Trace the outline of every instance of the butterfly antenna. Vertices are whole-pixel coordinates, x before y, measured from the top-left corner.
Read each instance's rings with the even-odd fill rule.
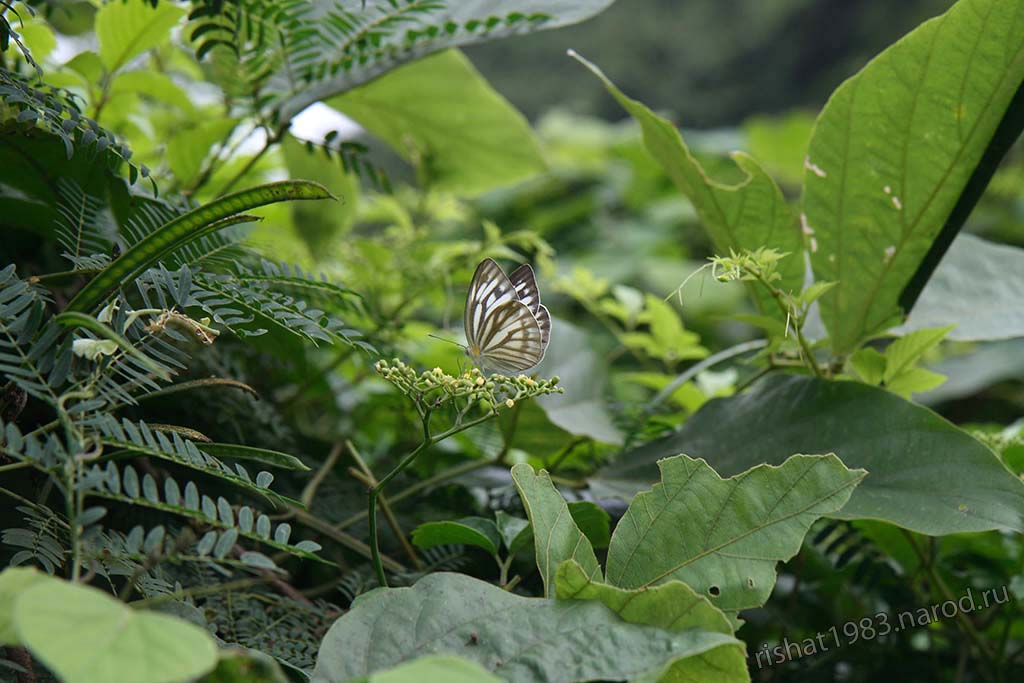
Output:
[[[444,338],[433,334],[428,334],[427,336],[432,338],[446,342],[458,346],[463,349],[468,348],[462,344],[449,339]]]

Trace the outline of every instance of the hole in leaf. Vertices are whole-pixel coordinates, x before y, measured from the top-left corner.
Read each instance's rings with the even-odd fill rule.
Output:
[[[721,593],[721,589],[716,585],[711,585],[708,589],[708,593],[713,597],[719,597]]]
[[[748,577],[747,583],[748,583],[749,588],[753,589],[756,586],[752,577]]]

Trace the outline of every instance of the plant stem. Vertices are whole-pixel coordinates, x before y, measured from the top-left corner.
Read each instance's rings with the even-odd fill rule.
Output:
[[[414,483],[393,495],[389,496],[390,503],[394,504],[439,484],[462,475],[488,466],[500,464],[500,460],[494,459],[473,460],[455,465],[428,478]],[[349,517],[334,525],[332,527],[339,530],[347,528],[367,518],[367,511],[364,510]]]
[[[381,508],[390,527],[402,546],[404,551],[416,569],[421,569],[422,565],[420,559],[408,541],[384,495],[380,494],[379,498]],[[350,473],[357,479],[369,487],[377,486],[378,482],[374,476],[372,471],[361,457],[351,442],[347,440],[346,445],[360,469],[350,468]]]
[[[431,413],[428,408],[424,413],[422,418],[423,432],[423,439],[419,445],[402,459],[399,463],[374,486],[369,489],[367,514],[368,518],[370,536],[371,558],[377,577],[380,586],[387,587],[387,581],[381,561],[377,523],[377,499],[384,486],[408,466],[424,451],[432,444],[429,423]]]
[[[374,486],[369,490],[367,515],[370,535],[371,558],[379,583],[383,588],[388,586],[381,561],[377,523],[377,500],[382,490],[391,480],[405,469],[424,451],[432,445],[494,417],[497,413],[489,412],[466,423],[459,423],[438,435],[431,435],[429,424],[431,413],[431,408],[424,408],[421,414],[423,433],[423,439],[417,447],[403,458],[397,465]]]
[[[32,463],[28,462],[16,462],[9,464],[0,466],[0,473],[22,469],[32,467]]]

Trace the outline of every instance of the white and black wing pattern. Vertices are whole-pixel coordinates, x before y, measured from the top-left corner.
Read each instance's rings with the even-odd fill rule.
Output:
[[[551,325],[551,319],[548,310],[540,302],[540,294],[532,267],[528,264],[523,264],[513,271],[509,278],[520,301],[528,306],[539,324],[542,334],[542,344],[545,350],[550,337]]]
[[[497,264],[492,259],[484,259],[477,268],[470,285],[464,316],[465,329],[468,345],[467,353],[483,368],[505,374],[512,374],[536,365],[543,358],[546,338],[540,323],[528,304],[521,301],[514,285]]]

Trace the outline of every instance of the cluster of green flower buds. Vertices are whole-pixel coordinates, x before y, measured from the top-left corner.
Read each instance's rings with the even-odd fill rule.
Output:
[[[522,374],[512,377],[496,374],[486,376],[476,367],[458,376],[448,375],[440,368],[419,372],[397,358],[391,361],[381,360],[376,363],[375,369],[383,378],[419,404],[435,409],[449,403],[460,406],[478,405],[486,411],[515,407],[517,402],[538,396],[564,392],[558,385],[559,377],[538,380]]]

